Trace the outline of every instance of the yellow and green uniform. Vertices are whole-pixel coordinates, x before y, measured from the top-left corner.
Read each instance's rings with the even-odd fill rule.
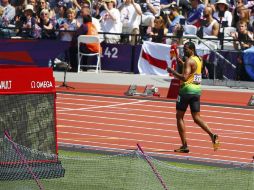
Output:
[[[195,94],[200,95],[201,93],[201,84],[202,76],[201,72],[202,68],[202,62],[199,58],[198,56],[191,56],[190,59],[194,60],[196,62],[197,66],[196,71],[193,73],[191,75],[187,81],[185,82],[183,82],[182,80],[180,89],[179,94],[183,95],[184,94]]]

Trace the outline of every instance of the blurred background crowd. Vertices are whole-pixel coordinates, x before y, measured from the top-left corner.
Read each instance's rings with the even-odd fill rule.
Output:
[[[240,0],[209,0],[147,0],[52,0],[0,0],[0,23],[1,27],[14,27],[18,28],[13,35],[24,37],[53,39],[58,37],[62,40],[67,41],[71,41],[73,32],[79,28],[83,21],[82,17],[89,13],[93,18],[93,22],[99,32],[104,34],[104,39],[109,43],[117,43],[123,41],[130,43],[137,43],[137,39],[134,39],[136,35],[142,35],[142,40],[151,40],[155,42],[166,43],[170,43],[165,36],[176,35],[181,35],[181,31],[202,37],[206,36],[223,37],[229,37],[246,41],[253,40],[254,22],[254,1]],[[251,43],[239,44],[238,48],[245,49],[249,47]],[[132,36],[125,36],[122,34],[132,34]],[[1,29],[2,34],[7,30]]]

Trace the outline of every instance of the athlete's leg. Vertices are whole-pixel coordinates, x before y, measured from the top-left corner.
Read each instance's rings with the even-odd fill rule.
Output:
[[[183,111],[177,110],[176,116],[177,122],[178,133],[179,133],[181,140],[183,146],[186,147],[187,147],[186,133],[186,129],[185,125],[184,120],[185,111]]]
[[[200,115],[200,96],[193,96],[190,102],[190,106],[192,117],[195,123],[203,129],[210,137],[212,141],[214,148],[214,150],[217,150],[219,146],[218,135],[212,133],[211,129],[208,126],[206,122],[204,122]]]
[[[211,138],[213,134],[208,126],[206,122],[204,122],[200,115],[200,112],[191,112],[192,116],[193,119],[196,124],[200,127],[207,133],[208,133]]]

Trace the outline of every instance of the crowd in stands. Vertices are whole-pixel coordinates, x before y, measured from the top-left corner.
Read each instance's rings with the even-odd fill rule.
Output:
[[[64,41],[71,41],[76,30],[83,24],[83,16],[87,14],[92,15],[92,22],[96,27],[97,31],[102,34],[105,42],[110,43],[118,43],[124,40],[132,44],[137,43],[137,35],[142,36],[142,40],[149,40],[161,43],[172,43],[172,40],[168,40],[167,36],[173,35],[180,36],[183,34],[188,34],[188,29],[190,26],[195,29],[195,35],[202,37],[210,36],[218,38],[228,37],[235,40],[233,44],[233,48],[243,50],[249,48],[252,44],[254,28],[254,0],[240,0],[146,0],[50,0],[0,0],[0,34],[12,31],[9,27],[15,27],[14,36],[37,38],[52,39],[59,38]]]
[[[166,39],[161,36],[167,36],[167,34],[177,34],[181,28],[190,25],[195,26],[197,30],[197,34],[201,36],[219,36],[223,28],[232,28],[223,36],[230,36],[237,39],[242,37],[246,40],[253,40],[254,22],[254,1],[240,0],[235,1],[225,0],[176,0],[91,0],[0,0],[0,25],[3,27],[14,26],[21,29],[14,34],[22,37],[43,38],[55,38],[58,36],[64,41],[71,41],[72,35],[72,31],[76,31],[82,23],[82,8],[86,7],[90,9],[90,13],[93,18],[93,22],[96,26],[98,31],[105,33],[105,40],[109,43],[118,43],[123,37],[123,35],[113,35],[114,33],[123,34],[128,34],[148,36],[150,40],[162,43],[166,43]],[[247,27],[244,31],[240,30],[239,22],[243,24]],[[246,49],[247,45],[241,45],[238,48]],[[134,43],[134,37],[127,39]],[[247,35],[237,35],[242,32]],[[52,29],[59,30],[56,33]],[[60,32],[65,30],[69,32]]]

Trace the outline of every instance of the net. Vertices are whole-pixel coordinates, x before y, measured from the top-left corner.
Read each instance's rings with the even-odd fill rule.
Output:
[[[13,141],[7,132],[5,132],[5,135],[2,140],[0,144],[0,177],[1,185],[0,189],[14,189],[18,187],[18,189],[22,188],[33,189],[44,189],[40,179],[47,179],[63,177],[65,171],[61,164],[56,155],[52,154],[48,154],[35,150],[25,147],[14,142]],[[19,182],[15,183],[12,181],[17,181]]]
[[[56,151],[55,120],[55,94],[16,94],[14,95],[0,95],[0,135],[3,135],[4,130],[8,130],[14,142],[29,148],[37,150],[48,153],[55,154],[57,150]]]
[[[64,178],[55,179],[49,182],[47,181],[45,184],[46,189],[56,190],[59,185],[63,184],[66,190],[100,190],[98,189],[108,190],[164,190],[163,186],[154,173],[142,154],[138,150],[127,154],[124,154],[83,158],[79,157],[61,157],[61,161],[66,171]],[[249,164],[238,166],[231,165],[224,168],[218,167],[173,163],[158,160],[151,157],[147,157],[156,169],[158,173],[162,178],[168,190],[199,190],[203,189],[208,190],[240,190],[238,189],[250,190],[254,189],[254,171],[253,164]]]
[[[112,155],[106,156],[88,157],[84,158],[80,157],[60,157],[61,161],[66,171],[64,178],[54,179],[50,181],[45,181],[44,186],[48,189],[57,190],[59,185],[63,185],[66,190],[101,190],[99,189],[108,190],[165,190],[147,162],[139,151],[135,151],[127,154]],[[154,166],[166,185],[167,189],[174,190],[199,190],[203,189],[208,190],[240,190],[238,189],[250,190],[254,189],[254,183],[253,185],[254,176],[253,165],[229,166],[226,168],[185,164],[177,164],[159,160],[149,157],[149,159]]]
[[[211,190],[240,190],[238,189],[250,190],[254,189],[254,169],[253,164],[237,165],[229,165],[226,167],[221,167],[194,165],[179,163],[173,163],[159,160],[149,156],[145,156],[139,151],[134,151],[129,153],[113,155],[93,155],[86,157],[77,156],[78,154],[74,156],[58,156],[65,171],[64,176],[60,178],[50,179],[42,179],[40,180],[44,187],[44,189],[57,190],[62,187],[66,190],[120,190],[163,190],[165,189],[156,175],[150,164],[154,167],[159,176],[163,179],[164,184],[168,190],[198,190],[202,189]],[[1,181],[0,189],[23,189],[37,189],[34,180],[21,180],[15,181]],[[5,177],[6,173],[3,173],[3,169],[0,168],[0,175]],[[48,167],[47,170],[55,170],[52,168]],[[23,168],[18,168],[18,170],[24,170],[24,165]],[[27,149],[28,152],[32,150]],[[148,158],[150,165],[147,161]]]

